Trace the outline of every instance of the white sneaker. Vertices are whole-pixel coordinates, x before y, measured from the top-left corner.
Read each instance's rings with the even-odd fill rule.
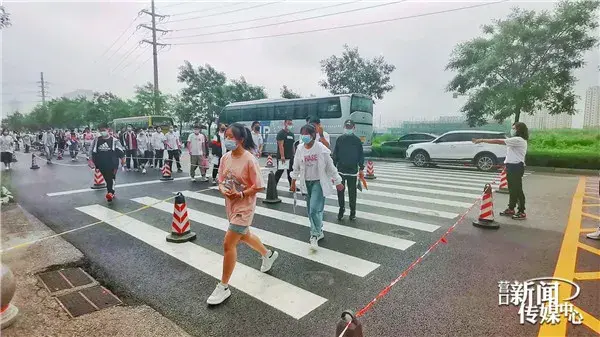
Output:
[[[145,167],[142,171],[142,174],[146,174],[147,172]]]
[[[216,305],[220,304],[224,301],[229,297],[231,296],[231,292],[229,288],[219,282],[214,290],[207,300],[207,304],[212,305]]]
[[[318,237],[314,236],[311,236],[309,242],[312,249],[317,249],[318,247]]]
[[[194,177],[190,177],[190,180],[193,182],[197,181],[196,180],[196,178]]]
[[[590,233],[586,235],[587,238],[595,240],[600,240],[600,230],[599,228],[596,232]]]
[[[202,177],[200,181],[203,182],[207,182],[210,180],[206,177]]]
[[[321,234],[317,237],[317,241],[319,241],[324,238],[324,234],[322,231]]]
[[[270,270],[274,262],[278,257],[278,255],[279,255],[277,251],[269,251],[266,256],[262,257],[262,264],[260,270],[260,271],[264,273]]]

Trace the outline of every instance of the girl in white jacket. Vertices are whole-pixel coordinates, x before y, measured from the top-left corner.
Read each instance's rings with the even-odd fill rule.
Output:
[[[292,179],[291,191],[296,191],[296,181],[300,182],[299,189],[307,195],[306,201],[308,217],[311,225],[310,234],[310,244],[315,250],[318,246],[318,241],[324,238],[322,227],[323,215],[326,197],[334,194],[335,188],[339,191],[345,189],[341,179],[330,155],[331,151],[324,145],[320,142],[315,142],[317,131],[313,125],[305,125],[300,129],[302,145],[298,146],[291,175]]]

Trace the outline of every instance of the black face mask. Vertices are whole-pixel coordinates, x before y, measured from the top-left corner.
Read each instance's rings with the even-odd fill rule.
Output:
[[[260,131],[260,127],[258,126],[257,126],[253,129],[257,132]]]

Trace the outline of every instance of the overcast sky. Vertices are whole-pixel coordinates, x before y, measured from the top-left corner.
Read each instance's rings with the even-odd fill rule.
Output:
[[[272,38],[250,39],[254,37],[318,29],[441,11],[484,3],[480,1],[406,1],[354,12],[285,24],[281,22],[384,4],[380,1],[327,2],[307,1],[254,2],[238,3],[196,1],[192,2],[161,1],[156,3],[157,13],[171,16],[160,23],[159,27],[173,31],[161,37],[159,42],[173,44],[159,52],[159,84],[162,91],[175,94],[181,87],[176,80],[178,68],[186,59],[196,65],[210,64],[230,78],[245,77],[248,82],[265,87],[269,97],[278,97],[282,84],[304,95],[325,95],[326,91],[317,85],[322,77],[319,61],[333,54],[340,54],[344,43],[358,47],[361,54],[367,57],[382,55],[397,68],[391,77],[396,89],[386,94],[375,106],[375,123],[390,126],[402,120],[458,115],[463,99],[455,99],[443,89],[453,74],[443,70],[455,44],[479,36],[481,25],[506,16],[514,6],[532,9],[551,9],[555,3],[547,1],[510,2],[440,14],[365,26]],[[150,2],[38,2],[4,1],[4,5],[10,14],[13,25],[2,32],[2,85],[3,115],[15,105],[14,100],[20,101],[19,108],[27,113],[39,100],[37,83],[41,70],[49,84],[49,95],[54,98],[78,89],[113,92],[124,97],[131,97],[135,86],[152,80],[151,47],[137,43],[150,35],[147,29],[135,30],[136,25],[150,23],[148,15],[137,16],[139,11],[150,7]],[[583,98],[588,87],[599,83],[598,67],[600,57],[597,49],[586,54],[587,66],[576,73],[579,80],[575,90]],[[272,23],[282,24],[219,34],[213,33],[262,25]],[[233,24],[237,21],[280,15],[273,19]],[[583,118],[582,111],[574,120],[574,126],[581,126]],[[283,15],[310,9],[315,10],[293,15]],[[247,37],[244,41],[222,42]],[[175,38],[195,34],[204,36]],[[113,42],[124,32],[122,36],[111,49]],[[175,45],[178,43],[197,43],[186,45]],[[584,110],[581,101],[577,108]],[[197,28],[221,24],[217,27]]]

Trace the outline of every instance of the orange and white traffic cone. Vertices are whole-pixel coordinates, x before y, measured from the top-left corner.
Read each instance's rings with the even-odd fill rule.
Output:
[[[165,163],[161,170],[162,175],[160,179],[160,180],[165,181],[169,181],[173,180],[172,174],[171,173],[171,169],[168,163]]]
[[[174,206],[174,210],[172,224],[172,232],[166,237],[166,241],[170,242],[179,243],[190,241],[196,239],[196,233],[191,231],[190,226],[190,222],[188,214],[186,202],[184,197],[179,191],[175,197]]]
[[[501,172],[499,178],[500,182],[499,183],[498,189],[496,191],[497,193],[508,194],[509,192],[509,190],[507,180],[506,167],[504,167]]]
[[[473,225],[477,227],[492,229],[499,229],[499,224],[494,221],[493,206],[493,201],[492,188],[490,184],[486,184],[484,188],[483,195],[481,200],[480,213],[478,220],[474,221]]]
[[[274,165],[272,155],[269,154],[267,158],[266,164],[266,168],[272,169],[273,167],[274,169]]]
[[[372,161],[368,161],[367,164],[367,173],[365,177],[367,179],[376,179],[375,175],[374,174],[374,164]]]
[[[102,189],[106,188],[106,185],[104,177],[98,169],[95,169],[94,172],[94,183],[91,187],[91,189]]]

